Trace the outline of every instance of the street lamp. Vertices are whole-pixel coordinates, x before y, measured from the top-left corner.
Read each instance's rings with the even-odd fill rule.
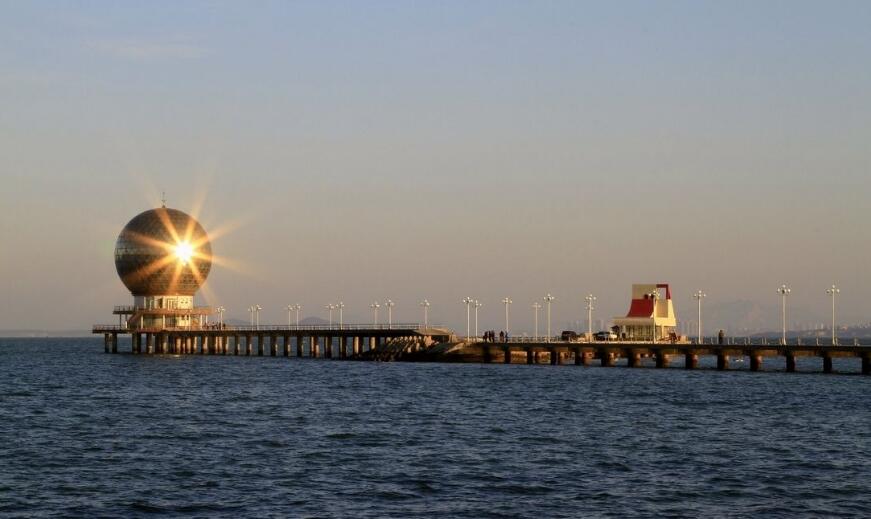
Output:
[[[659,296],[658,290],[654,289],[649,295],[653,302],[653,310],[652,315],[653,323],[652,330],[653,328],[652,337],[652,342],[655,344],[657,340],[656,327],[656,317],[657,303]]]
[[[295,322],[296,326],[299,326],[299,316],[302,305],[298,303],[296,303],[294,308],[296,315],[296,320]]]
[[[470,297],[466,297],[460,301],[466,305],[467,313],[467,329],[466,338],[468,339],[470,336],[470,307],[473,301]]]
[[[288,305],[286,308],[288,315],[287,319],[288,323],[288,327],[290,327],[292,323],[291,322],[291,312],[295,309],[294,305]]]
[[[555,298],[555,297],[548,293],[543,299],[547,305],[547,335],[546,342],[550,342],[551,338],[551,305]]]
[[[388,313],[388,329],[392,329],[392,309],[395,305],[395,304],[391,299],[387,299],[385,306],[387,307]]]
[[[431,305],[431,303],[426,299],[425,299],[418,304],[423,308],[424,312],[424,329],[428,329],[428,309]]]
[[[836,295],[840,293],[840,289],[835,285],[833,284],[830,289],[826,289],[826,293],[831,296],[832,302],[832,345],[836,346],[838,341],[837,340],[836,328],[835,313],[835,303]]]
[[[260,312],[263,308],[259,305],[255,305],[254,310],[255,308],[255,325],[259,330],[259,318]]]
[[[478,309],[483,306],[483,303],[482,303],[477,300],[475,300],[473,304],[474,304],[475,312],[475,336],[477,340],[478,334]]]
[[[586,303],[586,308],[588,312],[588,340],[592,342],[592,312],[595,308],[593,303],[598,299],[592,294],[588,294],[585,298]]]
[[[786,299],[791,292],[790,287],[789,289],[785,283],[776,291],[781,295],[782,301],[782,345],[786,345],[787,336],[786,315]]]
[[[224,312],[227,310],[222,306],[220,306],[215,309],[215,312],[219,314],[219,324],[220,328],[223,328],[224,318]]]
[[[341,330],[343,327],[343,308],[345,307],[344,303],[341,301],[336,305],[336,309],[337,307],[339,311],[339,326]]]
[[[329,326],[332,326],[332,314],[333,310],[337,307],[333,304],[326,304],[324,308],[328,310],[329,318]]]
[[[378,309],[379,309],[381,305],[376,301],[369,305],[369,307],[373,309],[374,315],[374,319],[373,323],[376,328],[378,324]]]
[[[702,299],[706,297],[706,295],[702,290],[698,290],[696,293],[692,294],[692,297],[697,300],[698,308],[698,343],[703,344],[702,318],[701,313],[701,305]]]
[[[253,328],[254,324],[254,319],[255,307],[253,306],[249,306],[247,310],[248,310],[250,318],[250,324]]]
[[[534,310],[534,337],[537,342],[538,339],[538,316],[540,308],[542,308],[542,305],[536,301],[531,305]]]
[[[507,338],[509,330],[509,305],[513,304],[513,302],[508,296],[501,301],[505,306],[505,334]]]

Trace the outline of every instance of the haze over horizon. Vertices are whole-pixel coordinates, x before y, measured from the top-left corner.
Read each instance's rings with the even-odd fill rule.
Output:
[[[305,315],[326,318],[325,304],[345,301],[345,322],[369,322],[371,301],[396,300],[395,321],[420,321],[419,300],[431,300],[431,320],[465,331],[465,295],[481,300],[480,330],[504,328],[503,296],[512,297],[512,330],[532,330],[532,302],[552,292],[554,329],[586,318],[583,297],[591,291],[599,298],[594,320],[626,314],[632,282],[670,282],[679,320],[695,320],[692,292],[703,288],[712,311],[744,301],[766,313],[779,308],[777,286],[791,286],[789,321],[829,323],[831,306],[825,288],[839,284],[839,323],[869,323],[871,244],[866,216],[871,186],[871,2],[761,2],[553,3],[476,2],[406,3],[170,3],[10,3],[0,7],[0,172],[2,176],[0,232],[0,329],[85,329],[96,323],[112,323],[111,306],[133,301],[116,276],[112,251],[120,229],[137,213],[158,206],[165,190],[168,206],[196,214],[214,239],[213,250],[233,265],[213,267],[203,299],[227,307],[232,318],[247,319],[246,307],[262,304],[262,322],[285,323],[287,304],[303,303]],[[706,330],[732,325],[713,316],[705,319]]]

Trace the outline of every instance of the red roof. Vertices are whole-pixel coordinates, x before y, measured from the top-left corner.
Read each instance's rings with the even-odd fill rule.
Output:
[[[652,318],[654,307],[654,298],[647,298],[645,299],[633,299],[631,302],[631,306],[627,317]]]

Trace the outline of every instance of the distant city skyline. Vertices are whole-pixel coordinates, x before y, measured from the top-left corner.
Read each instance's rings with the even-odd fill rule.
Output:
[[[598,296],[594,318],[605,321],[627,313],[632,283],[670,282],[680,323],[695,321],[694,291],[705,290],[705,330],[747,324],[779,331],[779,285],[790,284],[788,323],[829,323],[831,300],[824,290],[837,283],[839,325],[871,322],[871,243],[866,213],[871,192],[871,31],[871,4],[793,2],[541,3],[441,2],[436,4],[295,2],[259,5],[188,2],[19,4],[0,7],[0,99],[4,100],[0,162],[0,329],[80,330],[111,319],[106,310],[132,300],[114,272],[113,250],[119,231],[135,214],[158,206],[164,190],[168,206],[197,214],[225,263],[215,266],[201,295],[204,302],[225,307],[227,318],[246,319],[249,305],[261,304],[263,322],[286,323],[286,305],[303,303],[302,316],[323,316],[323,305],[343,301],[345,322],[370,322],[370,302],[393,299],[395,321],[422,321],[421,299],[430,300],[429,320],[465,330],[464,296],[481,300],[480,329],[504,328],[503,298],[511,297],[511,329],[532,331],[532,303],[553,293],[553,326],[586,321],[585,294]]]

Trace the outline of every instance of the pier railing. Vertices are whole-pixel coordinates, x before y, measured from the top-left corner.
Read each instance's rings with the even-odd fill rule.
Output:
[[[375,324],[291,325],[248,325],[236,326],[215,324],[203,325],[197,325],[189,327],[171,327],[142,330],[116,325],[93,325],[93,333],[106,333],[136,331],[142,332],[163,331],[215,331],[238,332],[286,332],[290,333],[297,332],[325,332],[334,331],[341,332],[401,331],[445,330],[442,325],[431,325],[425,326],[420,323],[404,323],[382,324]]]

